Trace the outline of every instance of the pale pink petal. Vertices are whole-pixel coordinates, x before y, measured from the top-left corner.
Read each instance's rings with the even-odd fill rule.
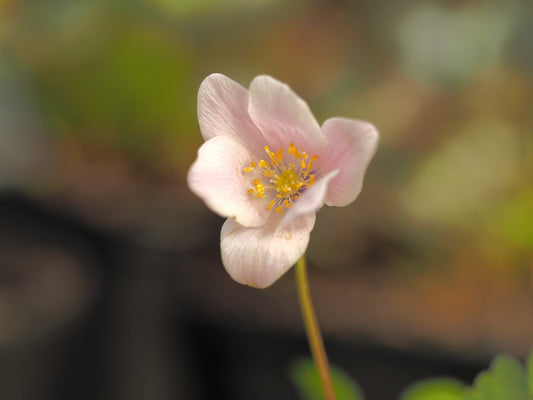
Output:
[[[314,225],[315,219],[315,214],[308,214],[297,219],[283,229],[277,229],[278,222],[273,219],[266,225],[260,228],[245,228],[229,218],[224,224],[221,232],[221,244],[222,260],[225,267],[230,276],[239,283],[259,288],[264,288],[269,286],[282,276],[287,270],[291,268],[304,253],[308,245],[310,233]]]
[[[308,189],[304,192],[302,196],[295,201],[293,206],[285,215],[280,223],[280,227],[283,227],[290,223],[302,215],[312,213],[316,213],[323,205],[330,181],[336,177],[340,170],[334,170],[319,179]]]
[[[233,136],[252,147],[256,153],[261,152],[265,144],[265,140],[259,130],[251,120],[248,112],[249,98],[249,94],[248,90],[229,78],[221,74],[212,74],[204,79],[199,88],[197,110],[199,123],[202,135],[205,140],[221,135]]]
[[[343,118],[332,118],[325,121],[322,127],[323,132],[330,143],[330,147],[326,155],[322,159],[322,163],[320,167],[320,172],[325,173],[338,169],[339,173],[330,183],[324,201],[328,206],[345,206],[354,201],[361,191],[364,177],[367,168],[376,151],[379,139],[379,133],[373,125],[365,121]]]
[[[270,213],[265,210],[263,202],[254,196],[250,196],[247,192],[249,187],[242,172],[243,166],[249,164],[251,156],[248,150],[234,138],[227,136],[217,136],[207,141],[200,147],[197,158],[188,172],[187,180],[191,191],[201,198],[211,210],[222,216],[236,219],[243,226],[260,226],[264,224]]]
[[[278,81],[271,77],[263,75],[255,78],[251,83],[250,90],[249,114],[254,123],[260,130],[274,151],[287,148],[292,141],[297,147],[309,154],[314,153],[327,144],[323,134],[307,103],[295,94],[288,85]]]

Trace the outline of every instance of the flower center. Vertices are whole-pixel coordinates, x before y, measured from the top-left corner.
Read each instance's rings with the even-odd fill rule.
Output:
[[[268,146],[263,147],[269,159],[268,161],[262,159],[257,162],[251,162],[249,166],[244,168],[245,173],[255,173],[256,177],[252,182],[252,186],[248,191],[249,195],[254,195],[259,198],[267,198],[269,201],[265,208],[269,210],[273,209],[278,213],[284,214],[285,210],[291,207],[302,193],[306,189],[315,183],[316,179],[313,173],[313,162],[319,157],[315,156],[309,157],[305,152],[301,152],[291,143],[288,149],[288,154],[284,159],[283,150],[272,152]]]

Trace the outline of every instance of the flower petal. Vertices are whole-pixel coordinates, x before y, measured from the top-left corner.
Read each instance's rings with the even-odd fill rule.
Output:
[[[339,170],[334,170],[318,180],[309,188],[305,191],[303,195],[295,201],[293,206],[284,216],[280,223],[280,227],[283,227],[302,215],[312,213],[316,213],[323,205],[330,181],[338,175]]]
[[[269,286],[282,276],[285,272],[293,266],[306,250],[309,241],[310,233],[313,228],[315,220],[315,214],[308,214],[297,219],[282,229],[277,229],[278,223],[275,218],[262,228],[247,228],[240,225],[231,219],[226,220],[221,230],[221,243],[222,261],[227,271],[233,279],[239,283],[259,288],[265,288]]]
[[[291,142],[309,154],[325,146],[327,142],[307,103],[294,93],[289,86],[276,80],[269,76],[263,75],[255,78],[252,82],[250,88],[250,96],[249,111],[250,117],[263,134],[267,142],[274,150],[287,148]]]
[[[189,170],[187,178],[188,184],[191,190],[204,201],[209,208],[221,216],[234,218],[243,226],[260,226],[265,224],[270,213],[265,210],[264,203],[254,196],[250,196],[247,192],[248,187],[242,171],[244,166],[250,163],[251,157],[249,151],[237,139],[227,136],[217,136],[207,141],[200,147],[197,158]]]
[[[320,167],[323,174],[338,169],[340,173],[330,182],[324,201],[328,206],[345,206],[354,201],[361,191],[364,177],[368,165],[376,151],[379,139],[378,131],[373,125],[365,121],[343,118],[332,118],[325,121],[322,127],[323,132],[330,143],[330,147]]]
[[[265,144],[262,135],[250,118],[248,113],[249,95],[248,90],[229,78],[221,74],[211,74],[201,83],[198,94],[197,110],[199,123],[203,138],[207,140],[220,135],[225,135],[239,138],[244,144],[248,144],[254,148],[256,152],[260,152]]]

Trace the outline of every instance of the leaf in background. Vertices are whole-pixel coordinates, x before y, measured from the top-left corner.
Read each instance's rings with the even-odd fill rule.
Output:
[[[528,400],[526,376],[522,367],[518,361],[508,356],[497,356],[492,362],[489,370],[481,372],[476,378],[472,389],[468,390],[465,396],[464,400]]]
[[[522,248],[528,250],[533,249],[533,186],[517,193],[516,195],[508,197],[496,211],[490,221],[492,230],[508,245],[518,248]]]
[[[430,379],[427,379],[409,386],[403,393],[400,398],[400,400],[463,400],[465,392],[465,385],[461,382],[457,380],[448,378],[434,378]]]
[[[318,372],[313,362],[308,359],[302,359],[293,363],[289,369],[289,375],[292,381],[297,387],[302,399],[307,400],[322,400],[324,396]],[[364,400],[363,394],[359,387],[353,379],[343,371],[335,367],[331,367],[332,379],[335,392],[338,400]]]

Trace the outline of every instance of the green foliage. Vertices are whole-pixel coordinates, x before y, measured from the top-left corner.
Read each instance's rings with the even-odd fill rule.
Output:
[[[186,45],[166,31],[149,24],[139,25],[125,17],[116,22],[102,19],[100,30],[108,33],[108,37],[94,32],[87,38],[81,38],[78,46],[85,50],[81,55],[77,49],[68,52],[65,44],[53,42],[55,52],[53,57],[35,67],[34,75],[40,94],[40,104],[51,120],[55,121],[76,137],[84,136],[94,142],[100,142],[112,148],[123,148],[132,153],[146,158],[159,156],[162,148],[166,147],[178,137],[197,130],[196,117],[196,93],[199,82],[193,80],[194,62],[190,51]]]
[[[465,386],[462,382],[448,378],[433,378],[416,383],[408,387],[401,396],[399,400],[463,400],[465,391]]]
[[[472,386],[468,387],[460,381],[449,378],[432,378],[410,385],[402,394],[398,400],[533,400],[533,350],[529,356],[526,371],[517,360],[510,356],[500,355],[493,360],[488,370],[479,373]],[[291,366],[289,371],[291,379],[298,389],[303,400],[320,400],[324,398],[318,372],[311,360],[303,359],[296,362]],[[332,367],[332,375],[334,387],[339,400],[364,400],[361,389],[346,373],[337,368]]]
[[[508,199],[496,212],[493,221],[493,231],[501,237],[506,243],[518,248],[523,248],[527,250],[533,249],[533,188],[526,188],[515,196]]]
[[[518,361],[511,357],[503,355],[497,356],[492,362],[488,370],[480,372],[471,387],[467,388],[459,382],[451,379],[430,379],[412,385],[405,391],[399,400],[527,400],[533,398],[533,352],[528,360],[527,375],[522,366]]]
[[[312,360],[308,359],[302,359],[293,363],[289,369],[289,375],[292,381],[296,386],[303,400],[322,400],[324,397],[318,372]],[[364,400],[362,392],[356,383],[352,379],[352,378],[343,371],[335,367],[331,367],[332,379],[335,392],[337,396],[338,400]]]
[[[508,356],[497,356],[492,362],[489,370],[480,373],[477,377],[472,388],[465,395],[464,400],[528,400],[528,387],[524,370],[518,361]]]

